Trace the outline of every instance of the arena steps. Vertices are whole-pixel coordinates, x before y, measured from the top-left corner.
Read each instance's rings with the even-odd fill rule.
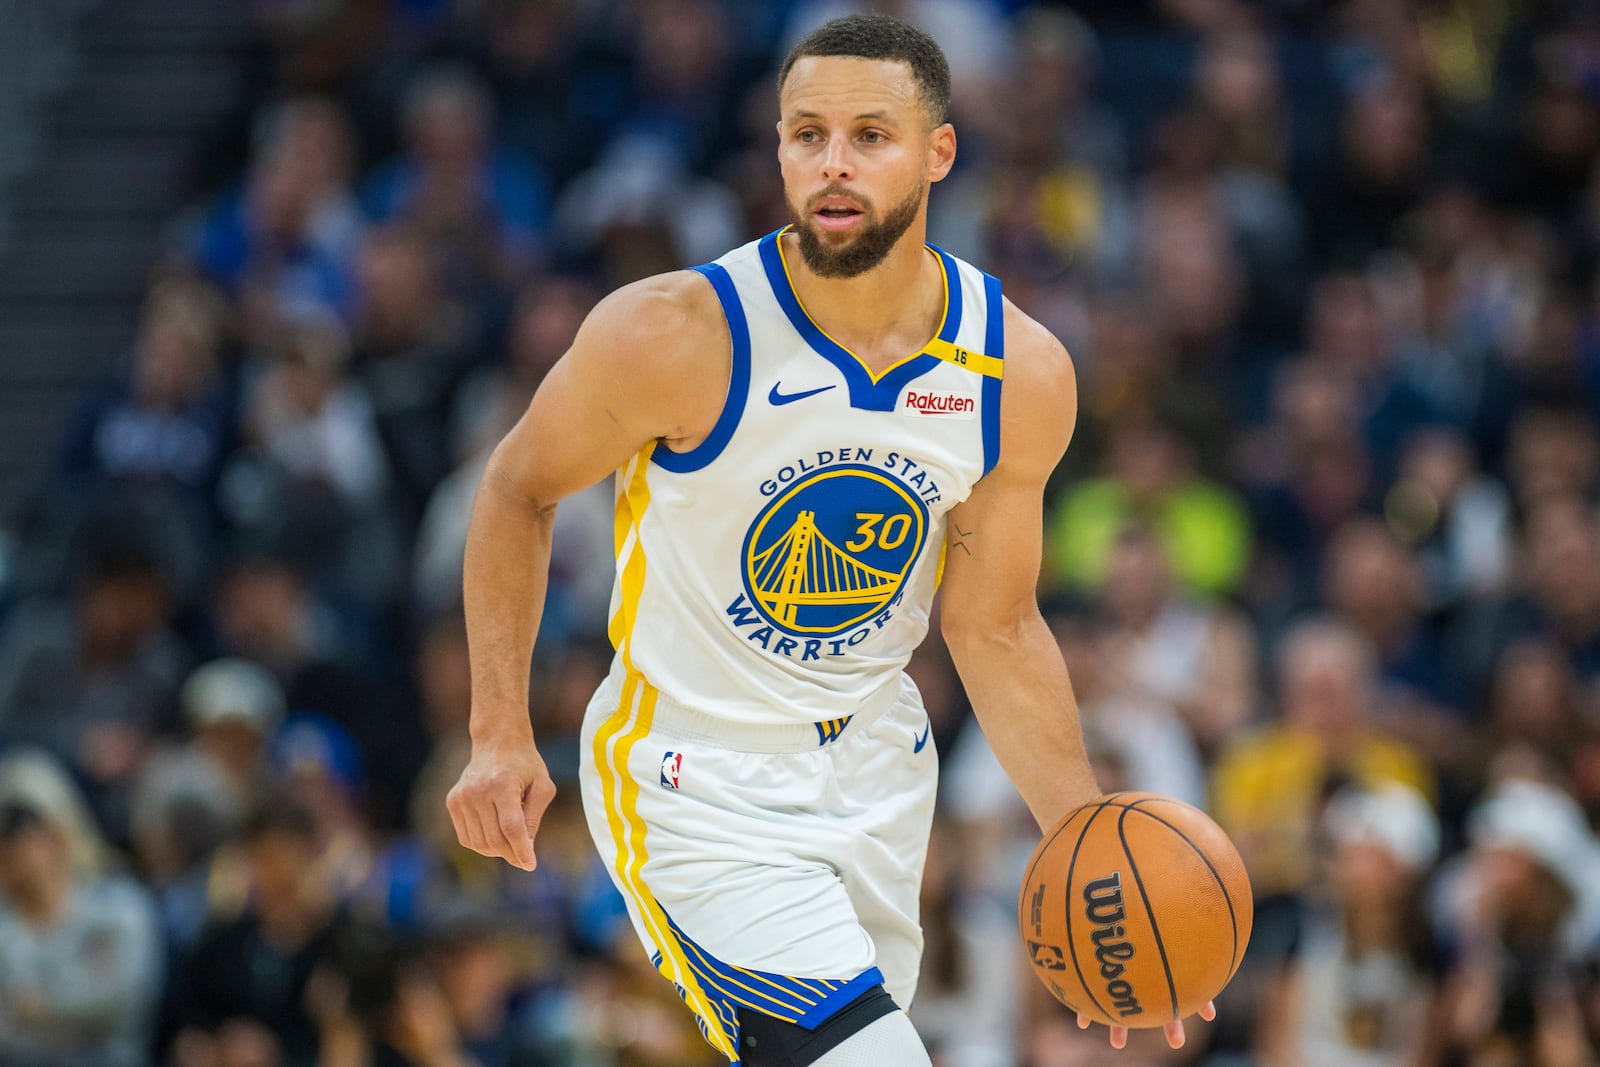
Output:
[[[196,148],[238,100],[252,5],[195,0],[79,0],[81,9],[65,27],[67,39],[59,43],[68,69],[58,88],[34,102],[19,135],[30,147],[26,164],[5,183],[0,202],[0,529],[23,516],[53,464],[63,418],[85,386],[114,367],[129,346],[147,273],[158,258],[163,230],[192,196]]]

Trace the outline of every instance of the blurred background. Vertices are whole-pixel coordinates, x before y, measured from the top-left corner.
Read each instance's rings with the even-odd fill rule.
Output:
[[[484,461],[600,294],[640,276],[708,260],[787,221],[775,159],[773,70],[793,40],[856,3],[833,0],[0,0],[0,1063],[21,1065],[694,1067],[719,1062],[639,947],[586,835],[576,787],[578,720],[608,661],[610,486],[563,504],[531,695],[536,733],[560,787],[531,877],[457,847],[441,799],[467,755],[468,673],[458,588],[469,502]],[[1048,499],[1043,602],[1071,669],[1102,786],[1158,790],[1208,807],[1246,853],[1257,896],[1254,942],[1212,1025],[1176,1054],[1143,1034],[1120,1056],[1074,1025],[1027,972],[1015,929],[1015,887],[1037,831],[984,743],[936,634],[914,663],[942,758],[943,791],[924,892],[927,951],[914,1016],[941,1067],[1379,1067],[1578,1067],[1595,1064],[1600,1020],[1600,452],[1600,3],[1571,0],[881,0],[940,39],[954,68],[960,159],[932,200],[932,240],[1001,276],[1012,299],[1062,337],[1078,364],[1083,418]]]

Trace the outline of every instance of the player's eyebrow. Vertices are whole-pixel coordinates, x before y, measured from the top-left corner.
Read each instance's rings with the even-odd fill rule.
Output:
[[[855,115],[855,121],[865,121],[894,122],[893,117],[883,111],[871,111]],[[825,118],[821,114],[809,111],[801,111],[794,113],[793,118],[811,120]]]

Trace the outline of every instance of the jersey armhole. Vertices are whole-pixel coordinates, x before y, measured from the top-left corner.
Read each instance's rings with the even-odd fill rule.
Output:
[[[704,469],[720,455],[730,440],[742,416],[748,395],[751,369],[750,340],[748,325],[735,285],[727,270],[717,263],[693,267],[711,282],[724,314],[732,347],[731,369],[726,400],[712,431],[702,443],[687,452],[675,452],[665,447],[654,448],[650,461],[663,469],[677,473],[687,473]]]
[[[987,376],[983,378],[981,398],[982,409],[983,474],[987,475],[997,463],[1000,455],[1000,427],[1002,375]],[[986,301],[986,324],[985,353],[996,360],[1004,360],[1004,305],[1000,281],[986,272],[983,276]]]

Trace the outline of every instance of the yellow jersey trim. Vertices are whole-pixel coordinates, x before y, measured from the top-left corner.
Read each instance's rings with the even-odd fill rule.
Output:
[[[950,308],[949,277],[936,251],[925,243],[924,248],[939,263],[944,302],[940,321],[931,341],[912,354],[897,361],[880,372],[874,372],[861,356],[841,343],[818,324],[805,305],[794,285],[793,278],[783,245],[783,236],[794,228],[792,224],[779,231],[776,242],[778,257],[784,271],[786,281],[797,305],[810,323],[828,340],[850,355],[865,371],[872,384],[876,385],[891,372],[929,352],[929,345],[937,341],[945,326]]]

